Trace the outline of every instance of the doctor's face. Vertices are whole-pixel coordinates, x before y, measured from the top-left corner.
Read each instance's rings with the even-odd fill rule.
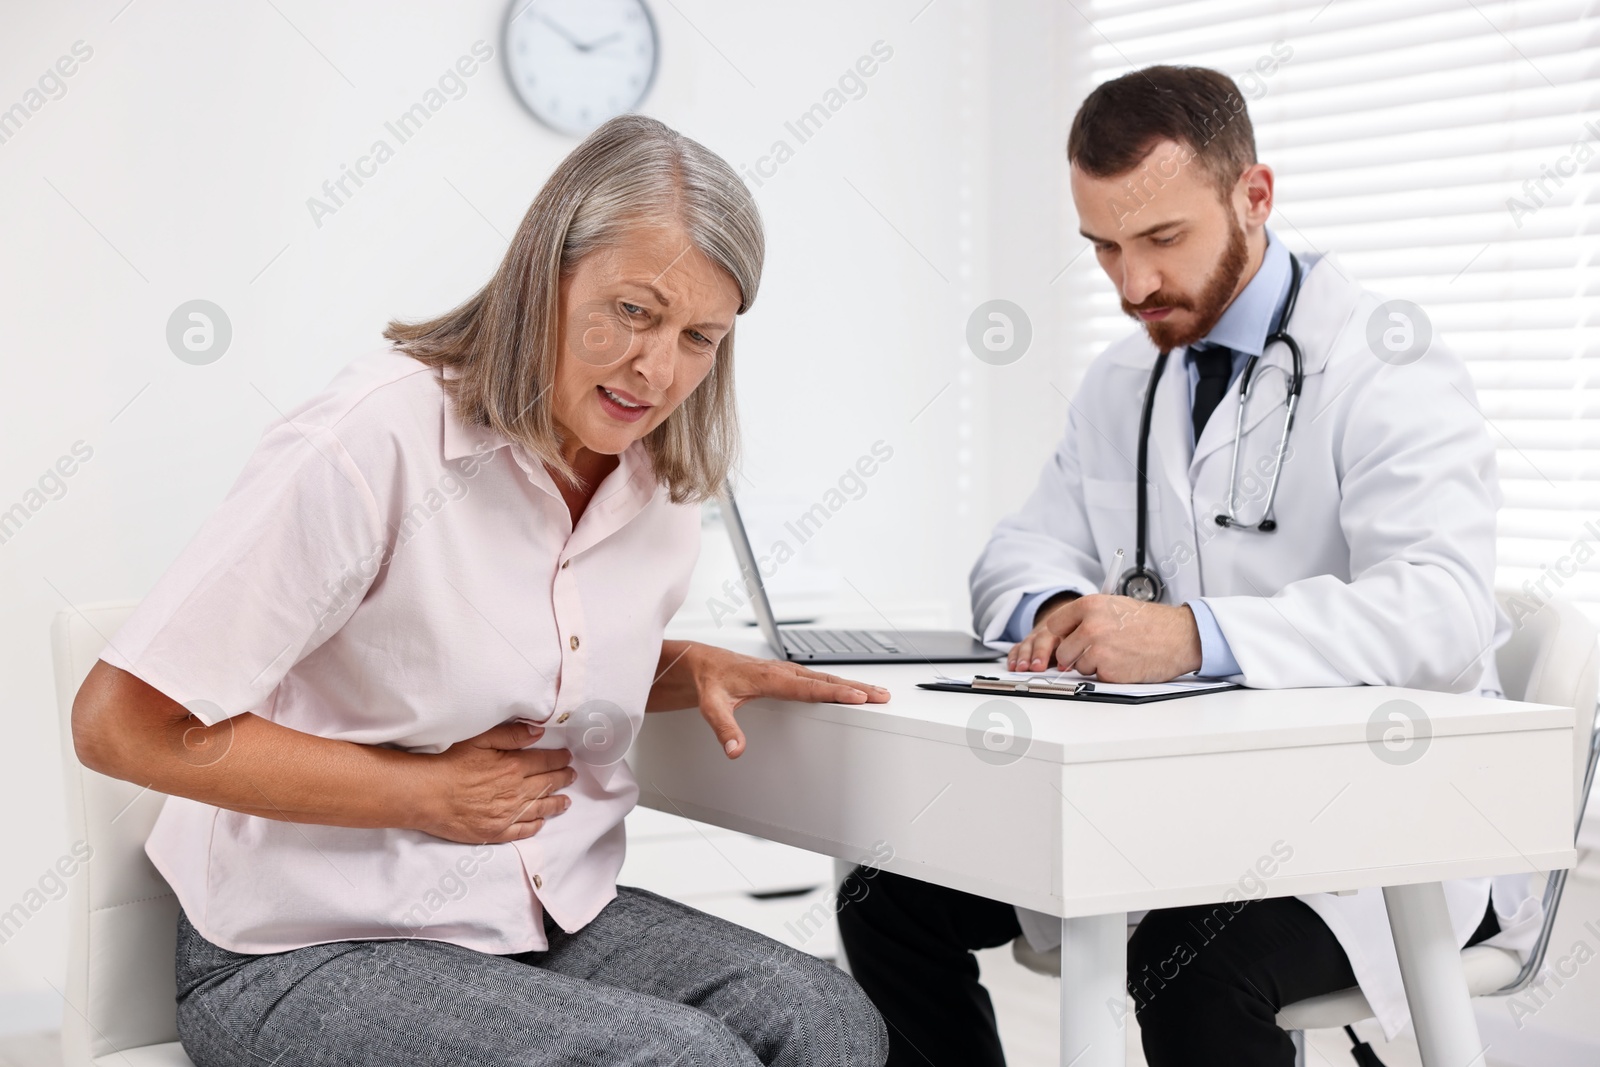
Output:
[[[1158,349],[1169,349],[1191,344],[1206,336],[1244,286],[1252,263],[1258,265],[1264,244],[1260,233],[1271,204],[1271,172],[1259,164],[1247,170],[1226,199],[1220,197],[1213,178],[1184,146],[1171,141],[1158,143],[1131,172],[1108,178],[1092,177],[1073,165],[1070,184],[1083,235],[1091,241],[1101,267],[1117,287],[1123,311],[1141,323]],[[1245,227],[1253,225],[1255,242]]]

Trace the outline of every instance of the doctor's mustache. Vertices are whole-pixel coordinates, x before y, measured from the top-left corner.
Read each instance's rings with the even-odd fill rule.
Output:
[[[1196,309],[1196,302],[1188,297],[1166,289],[1160,289],[1136,305],[1124,299],[1120,300],[1122,311],[1131,317],[1136,317],[1138,312],[1163,308],[1192,311]]]

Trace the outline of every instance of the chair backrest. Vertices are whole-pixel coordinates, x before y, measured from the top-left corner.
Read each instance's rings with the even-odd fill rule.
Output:
[[[1503,690],[1510,699],[1575,708],[1574,778],[1575,820],[1582,817],[1584,780],[1595,722],[1597,692],[1600,688],[1600,632],[1584,613],[1570,602],[1554,598],[1529,613],[1532,602],[1521,590],[1501,590],[1497,598],[1513,621],[1512,635],[1495,656]]]
[[[72,834],[92,850],[90,861],[72,882],[67,998],[62,1027],[63,1063],[77,1067],[118,1052],[176,1040],[174,964],[175,934],[179,906],[170,888],[145,855],[144,844],[165,799],[164,795],[90,771],[77,762],[71,737],[71,708],[78,688],[110,638],[132,612],[133,603],[97,604],[57,616],[52,634],[68,810]]]

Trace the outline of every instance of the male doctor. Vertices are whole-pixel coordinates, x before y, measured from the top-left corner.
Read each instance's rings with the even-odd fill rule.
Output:
[[[1094,360],[1070,409],[1065,434],[1023,508],[1000,523],[970,575],[976,629],[987,640],[1013,641],[1008,667],[1032,672],[1059,665],[1116,682],[1158,682],[1193,674],[1267,688],[1371,684],[1498,693],[1492,655],[1510,629],[1493,596],[1497,486],[1494,453],[1463,362],[1426,336],[1414,307],[1395,311],[1331,255],[1291,255],[1271,229],[1274,172],[1256,160],[1252,126],[1235,82],[1202,68],[1152,67],[1100,85],[1080,107],[1068,139],[1071,191],[1084,234],[1138,329]],[[1291,1067],[1295,1051],[1273,1019],[1281,1005],[1359,983],[1391,1038],[1408,1016],[1382,895],[1373,891],[1250,900],[1218,929],[1212,906],[1150,912],[1129,943],[1128,982],[1150,1067]],[[841,931],[853,972],[890,1024],[890,1067],[1003,1065],[992,1007],[970,950],[1006,944],[1024,931],[1038,949],[1059,944],[1059,926],[1007,905],[883,872],[864,882],[858,870],[842,894]],[[1473,880],[1444,887],[1457,941],[1529,948],[1541,917],[1524,878]],[[1149,402],[1145,568],[1157,581],[1136,575],[1141,414]],[[1303,351],[1301,400],[1287,443],[1280,447],[1293,361],[1287,344],[1266,339],[1283,327]],[[1240,373],[1254,356],[1256,380],[1237,436]],[[1098,593],[1123,549],[1113,583],[1156,600]],[[1238,488],[1229,493],[1234,449],[1239,448]],[[1267,488],[1282,457],[1275,500]]]

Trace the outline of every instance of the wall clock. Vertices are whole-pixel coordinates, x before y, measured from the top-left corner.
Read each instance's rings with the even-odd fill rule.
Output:
[[[643,0],[513,0],[507,14],[503,48],[508,74],[520,99],[536,118],[557,131],[581,137],[614,116],[636,110],[652,85],[660,47],[654,22]]]

